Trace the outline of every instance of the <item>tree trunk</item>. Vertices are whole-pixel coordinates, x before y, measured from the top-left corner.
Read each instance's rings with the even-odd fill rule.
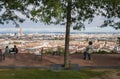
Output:
[[[64,60],[64,66],[65,68],[69,68],[69,64],[70,66],[69,62],[70,64],[69,55],[69,45],[70,33],[71,19],[71,5],[72,1],[70,0],[68,1],[67,12],[67,19],[66,30],[65,43],[65,47]]]

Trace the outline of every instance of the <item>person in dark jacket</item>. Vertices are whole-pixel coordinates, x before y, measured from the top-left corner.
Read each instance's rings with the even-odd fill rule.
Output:
[[[3,57],[2,50],[1,48],[0,50],[0,60],[1,62],[3,58],[1,57]]]
[[[16,59],[16,55],[18,52],[18,47],[17,49],[16,45],[14,45],[14,48],[12,48],[10,55],[11,53],[11,57],[13,55]]]
[[[18,52],[18,47],[17,49],[16,45],[14,45],[13,52],[15,52],[16,55]]]

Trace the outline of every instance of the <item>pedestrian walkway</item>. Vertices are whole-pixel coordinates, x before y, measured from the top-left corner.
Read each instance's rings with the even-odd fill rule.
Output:
[[[38,58],[34,58],[36,57],[32,54],[17,54],[16,59],[15,58],[7,57],[6,56],[5,60],[0,61],[0,68],[16,68],[14,67],[19,68],[49,68],[53,65],[58,64],[63,64],[64,62],[64,55],[57,56],[55,55],[47,54],[43,55],[42,60],[42,61]],[[120,54],[93,54],[92,56],[92,60],[83,60],[83,55],[81,54],[74,54],[70,55],[70,58],[71,64],[75,64],[79,65],[80,68],[103,68],[101,67],[106,68],[120,68]],[[77,65],[76,67],[78,67]]]

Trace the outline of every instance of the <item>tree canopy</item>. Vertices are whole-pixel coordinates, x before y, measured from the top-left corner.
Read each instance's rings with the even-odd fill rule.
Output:
[[[7,24],[11,22],[16,26],[20,26],[18,25],[19,21],[21,23],[25,21],[25,18],[20,17],[19,14],[19,13],[26,16],[28,19],[29,17],[30,12],[29,5],[34,5],[32,4],[37,5],[38,5],[37,2],[37,0],[33,1],[35,0],[0,0],[0,24],[5,24],[6,23]]]
[[[19,12],[32,20],[36,22],[43,22],[47,24],[59,24],[66,25],[66,31],[65,42],[65,46],[64,63],[65,67],[68,67],[69,61],[69,45],[70,31],[70,27],[73,26],[75,27],[73,28],[79,30],[77,29],[85,28],[84,22],[85,24],[86,20],[88,23],[91,23],[96,16],[100,16],[104,18],[104,21],[101,27],[110,26],[114,27],[116,29],[120,29],[120,0],[1,0],[0,3],[0,8],[1,14],[0,19],[0,23],[3,24],[6,22],[7,23],[10,21],[17,25],[17,21],[19,22],[23,22],[24,20],[24,19],[18,16],[15,12]]]
[[[94,17],[99,16],[104,17],[104,22],[101,26],[101,27],[110,26],[114,27],[116,29],[120,28],[120,9],[119,11],[120,5],[120,0],[70,0],[72,1],[71,8],[72,6],[71,12],[71,16],[72,26],[75,26],[74,29],[78,29],[85,28],[84,23],[86,20],[89,23],[91,23]],[[33,17],[37,19],[37,21],[42,21],[48,24],[54,23],[55,24],[66,24],[67,12],[66,7],[67,9],[68,1],[71,1],[69,0],[42,0],[38,3],[40,3],[40,6],[36,6],[38,7],[31,11]],[[114,20],[117,19],[117,21]]]
[[[31,20],[38,21],[42,21],[48,24],[54,23],[55,24],[66,24],[67,11],[66,9],[68,1],[71,1],[69,0],[1,0],[0,3],[0,24],[8,23],[12,21],[13,23],[17,25],[18,22],[23,22],[25,19],[22,18],[17,15],[17,12],[19,12],[26,16],[26,17],[30,18],[30,17],[32,13],[33,18],[31,18]],[[120,22],[119,17],[120,19],[120,12],[119,7],[120,9],[120,0],[72,0],[72,5],[71,3],[72,8],[71,13],[72,26],[74,26],[74,29],[78,29],[85,28],[84,23],[86,21],[88,21],[88,23],[92,22],[93,18],[97,16],[101,16],[105,18],[104,21],[104,23],[100,26],[104,27],[107,26],[111,26],[115,28],[115,29],[119,29],[120,27]],[[116,21],[114,20],[117,19]]]

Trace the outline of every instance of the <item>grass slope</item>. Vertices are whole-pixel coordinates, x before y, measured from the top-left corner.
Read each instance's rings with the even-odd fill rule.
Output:
[[[63,70],[65,71],[57,71],[57,72],[49,70],[43,69],[0,69],[0,79],[86,79],[95,78],[93,77],[98,78],[102,76],[107,72],[103,71],[93,71],[89,69],[87,70],[88,69],[83,69],[79,71],[65,70],[67,71]]]

